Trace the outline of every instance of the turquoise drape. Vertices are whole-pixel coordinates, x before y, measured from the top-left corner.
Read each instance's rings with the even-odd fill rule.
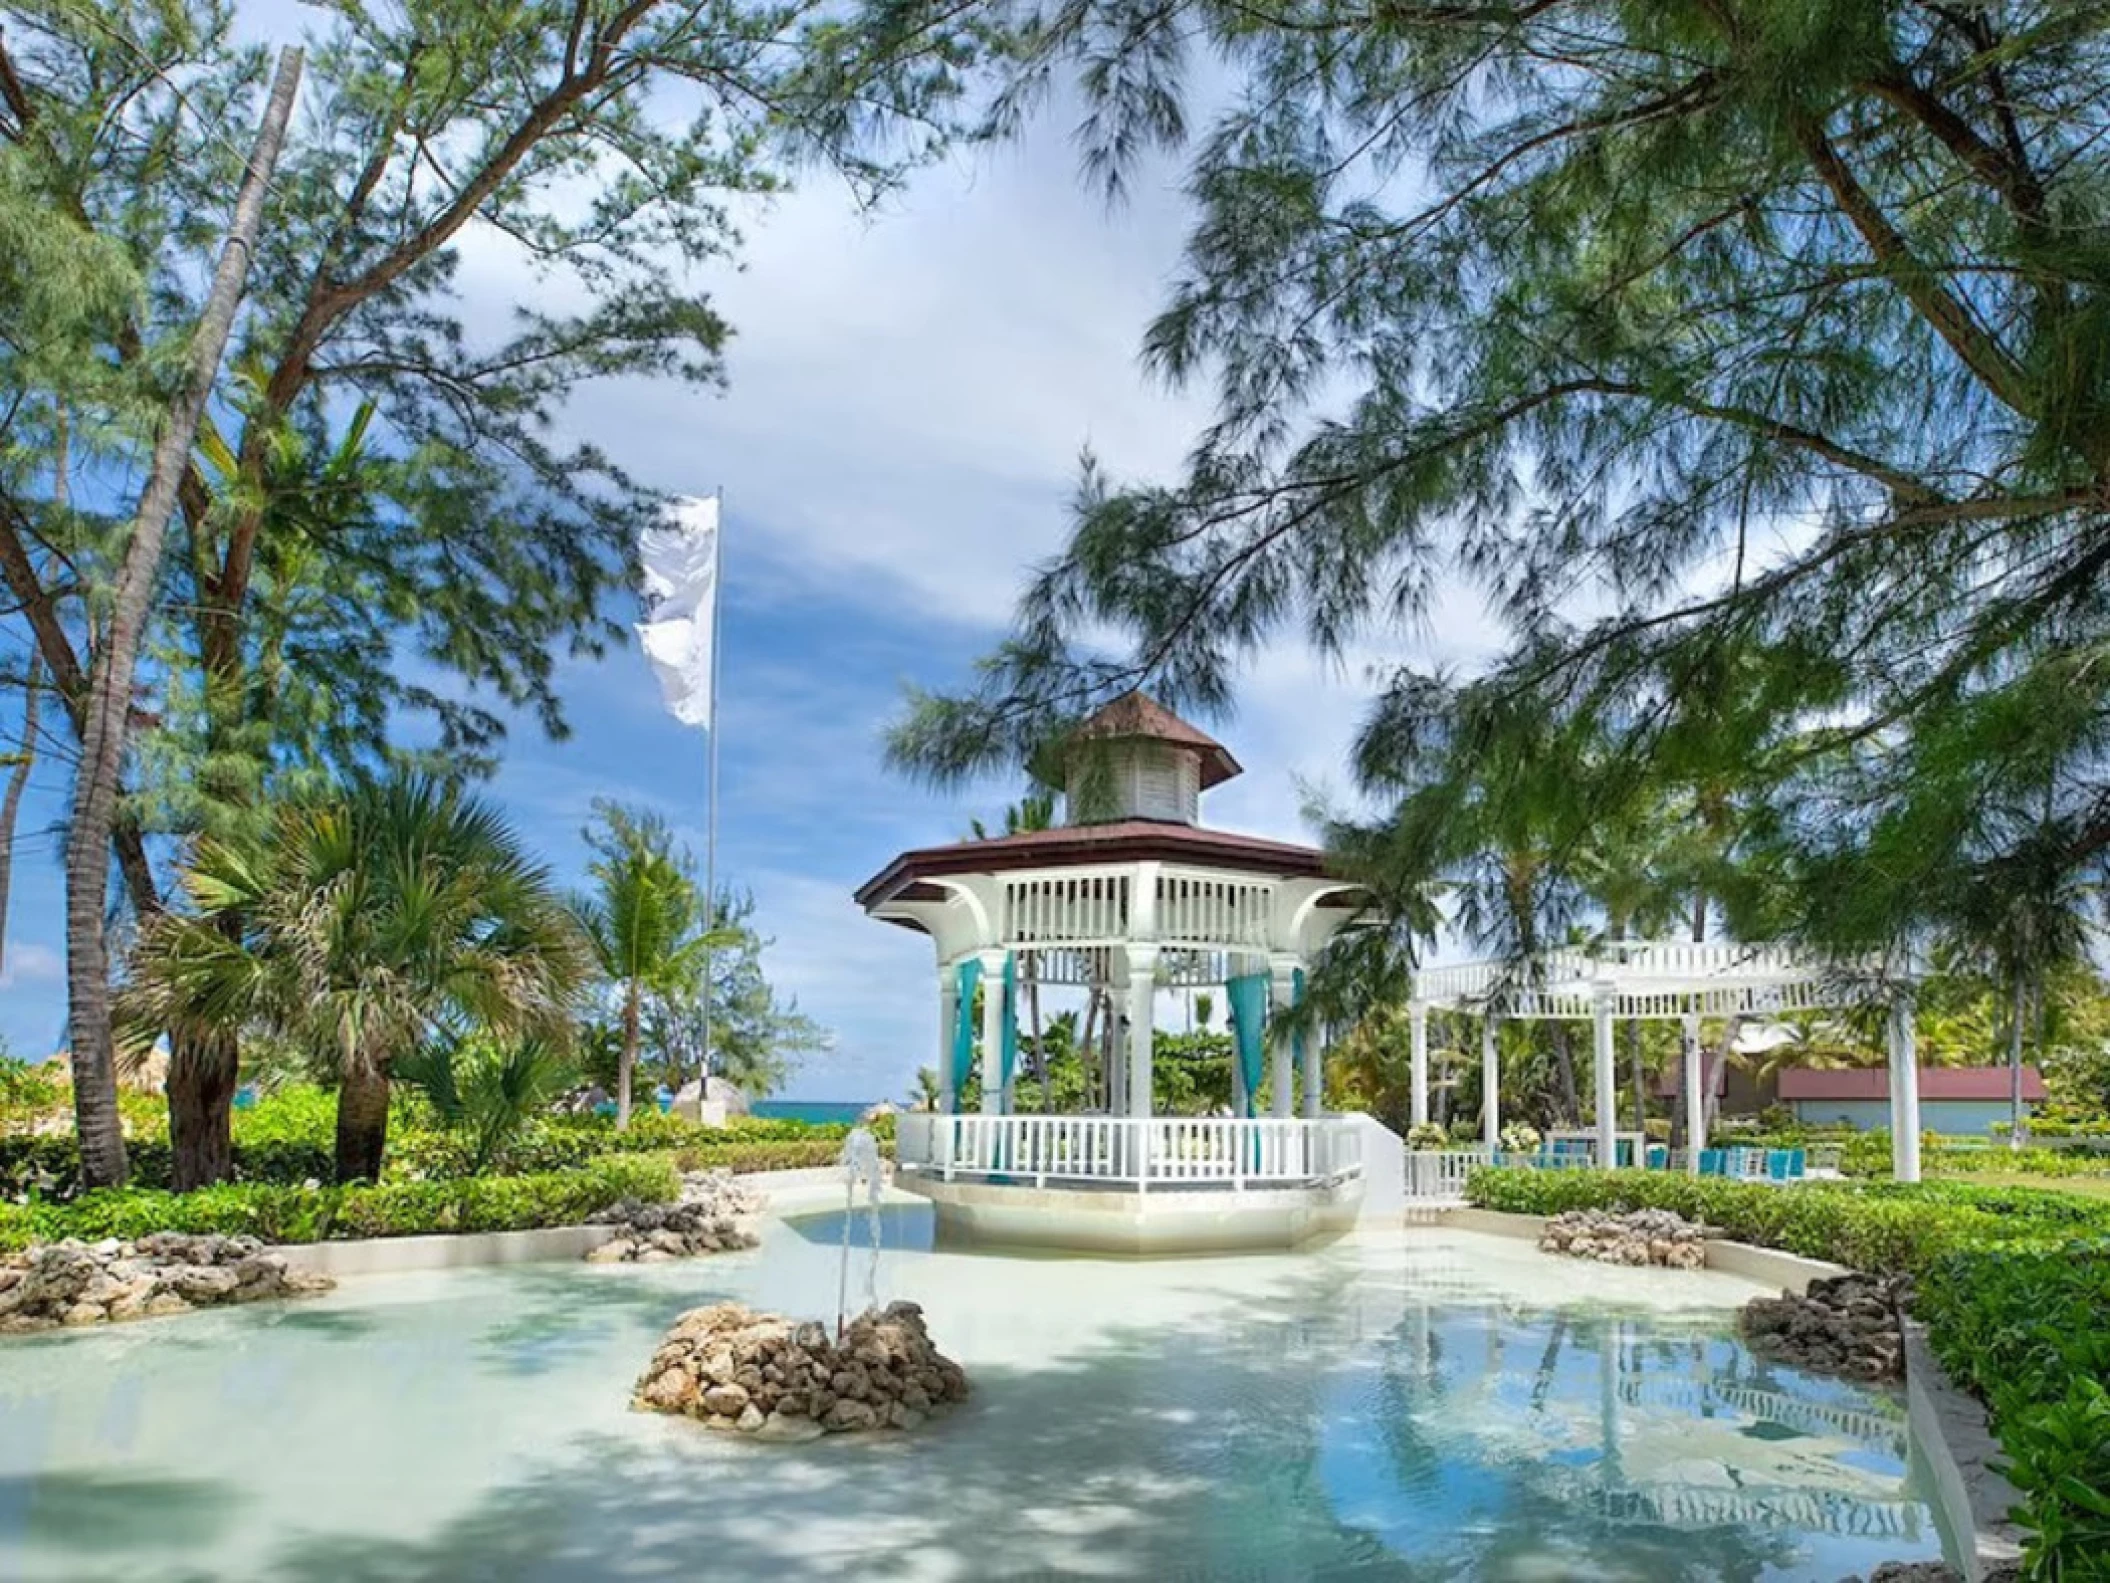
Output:
[[[955,1112],[959,1109],[960,1097],[973,1070],[975,1053],[975,1030],[974,997],[982,976],[982,966],[977,958],[969,957],[959,963],[957,969],[957,1006],[952,1051],[952,1090]]]
[[[1006,955],[1002,979],[1002,1006],[1001,1079],[1008,1090],[1017,1066],[1019,1050],[1017,1007],[1018,989],[1015,957]]]
[[[1226,982],[1226,992],[1245,1097],[1245,1115],[1257,1115],[1257,1099],[1264,1072],[1265,1028],[1269,978],[1265,972],[1232,977]]]

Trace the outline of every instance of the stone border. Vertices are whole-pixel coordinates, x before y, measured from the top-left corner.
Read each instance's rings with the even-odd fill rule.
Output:
[[[1950,1531],[1965,1548],[1963,1560],[1967,1583],[1973,1583],[2018,1564],[2022,1555],[2022,1531],[2007,1519],[2010,1509],[2021,1502],[2020,1492],[1991,1464],[2003,1456],[1982,1403],[1952,1382],[1928,1345],[1924,1324],[1907,1318],[1903,1323],[1908,1413],[1912,1439],[1922,1449],[1934,1477],[1938,1500]]]
[[[2021,1559],[2021,1531],[2007,1519],[2010,1510],[2022,1496],[1992,1464],[2002,1456],[1983,1404],[1952,1382],[1927,1344],[1924,1324],[1906,1318],[1902,1325],[1906,1365],[1905,1383],[1910,1435],[1934,1474],[1934,1499],[1946,1528],[1962,1549],[1967,1583],[2001,1575]],[[1707,1268],[1803,1293],[1811,1280],[1853,1273],[1847,1267],[1721,1238],[1707,1239]],[[1546,1217],[1465,1207],[1438,1212],[1436,1223],[1479,1233],[1536,1241]]]

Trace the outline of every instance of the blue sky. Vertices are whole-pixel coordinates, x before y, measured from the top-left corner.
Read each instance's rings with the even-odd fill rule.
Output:
[[[1129,207],[1110,213],[1077,182],[1072,148],[1058,119],[1017,144],[928,170],[880,216],[859,218],[842,191],[818,182],[753,217],[742,264],[706,276],[735,327],[728,391],[718,395],[635,381],[583,388],[573,400],[568,424],[656,488],[726,495],[720,874],[754,890],[773,977],[836,1036],[786,1091],[799,1098],[899,1095],[935,1050],[936,994],[928,943],[859,914],[849,893],[902,848],[957,838],[972,813],[994,818],[1019,789],[1000,782],[944,798],[887,776],[877,744],[907,682],[946,687],[1000,636],[1024,571],[1060,547],[1079,451],[1088,444],[1118,475],[1169,475],[1207,414],[1203,404],[1153,386],[1136,361],[1141,332],[1176,267],[1184,210],[1169,178],[1143,181]],[[582,860],[578,832],[596,795],[647,803],[664,811],[702,851],[704,742],[663,715],[643,659],[632,649],[562,673],[573,738],[553,745],[522,720],[492,791],[569,881]],[[1209,823],[1295,838],[1305,787],[1342,791],[1343,751],[1369,691],[1367,665],[1427,649],[1374,651],[1332,670],[1292,646],[1263,656],[1247,676],[1236,717],[1211,723],[1248,768],[1204,805]],[[23,822],[6,975],[0,978],[0,1038],[19,1055],[47,1053],[62,1026],[60,873],[54,837],[64,770],[42,769]],[[488,238],[464,250],[463,297],[520,287],[517,266]],[[1479,614],[1465,609],[1431,640],[1449,654],[1481,647]]]

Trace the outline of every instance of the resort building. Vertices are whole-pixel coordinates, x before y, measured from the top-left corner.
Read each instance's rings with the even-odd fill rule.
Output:
[[[1954,1136],[1985,1136],[1996,1126],[2006,1127],[2012,1119],[2012,1072],[2004,1067],[1928,1068],[1919,1073],[1922,1125],[1927,1130]],[[1885,1072],[1874,1069],[1825,1070],[1792,1068],[1778,1074],[1778,1099],[1793,1110],[1798,1121],[1813,1125],[1845,1125],[1866,1131],[1889,1126]],[[2021,1071],[2024,1120],[2048,1097],[2040,1070],[2026,1065]]]

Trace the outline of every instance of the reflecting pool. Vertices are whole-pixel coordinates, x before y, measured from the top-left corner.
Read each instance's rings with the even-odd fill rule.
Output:
[[[968,1408],[909,1438],[832,1438],[806,1447],[755,1446],[626,1408],[629,1385],[676,1313],[728,1296],[801,1314],[832,1315],[839,1280],[841,1217],[772,1226],[756,1251],[660,1267],[552,1265],[361,1279],[309,1304],[233,1310],[0,1345],[0,1578],[72,1583],[259,1579],[303,1583],[462,1583],[466,1580],[1083,1577],[1096,1579],[1833,1580],[1941,1551],[1894,1394],[1831,1383],[1753,1359],[1730,1336],[1729,1312],[1755,1289],[1730,1277],[1554,1262],[1519,1243],[1431,1229],[1355,1239],[1317,1253],[1190,1260],[1019,1259],[933,1247],[926,1209],[886,1210],[880,1296],[914,1298],[978,1389]]]

